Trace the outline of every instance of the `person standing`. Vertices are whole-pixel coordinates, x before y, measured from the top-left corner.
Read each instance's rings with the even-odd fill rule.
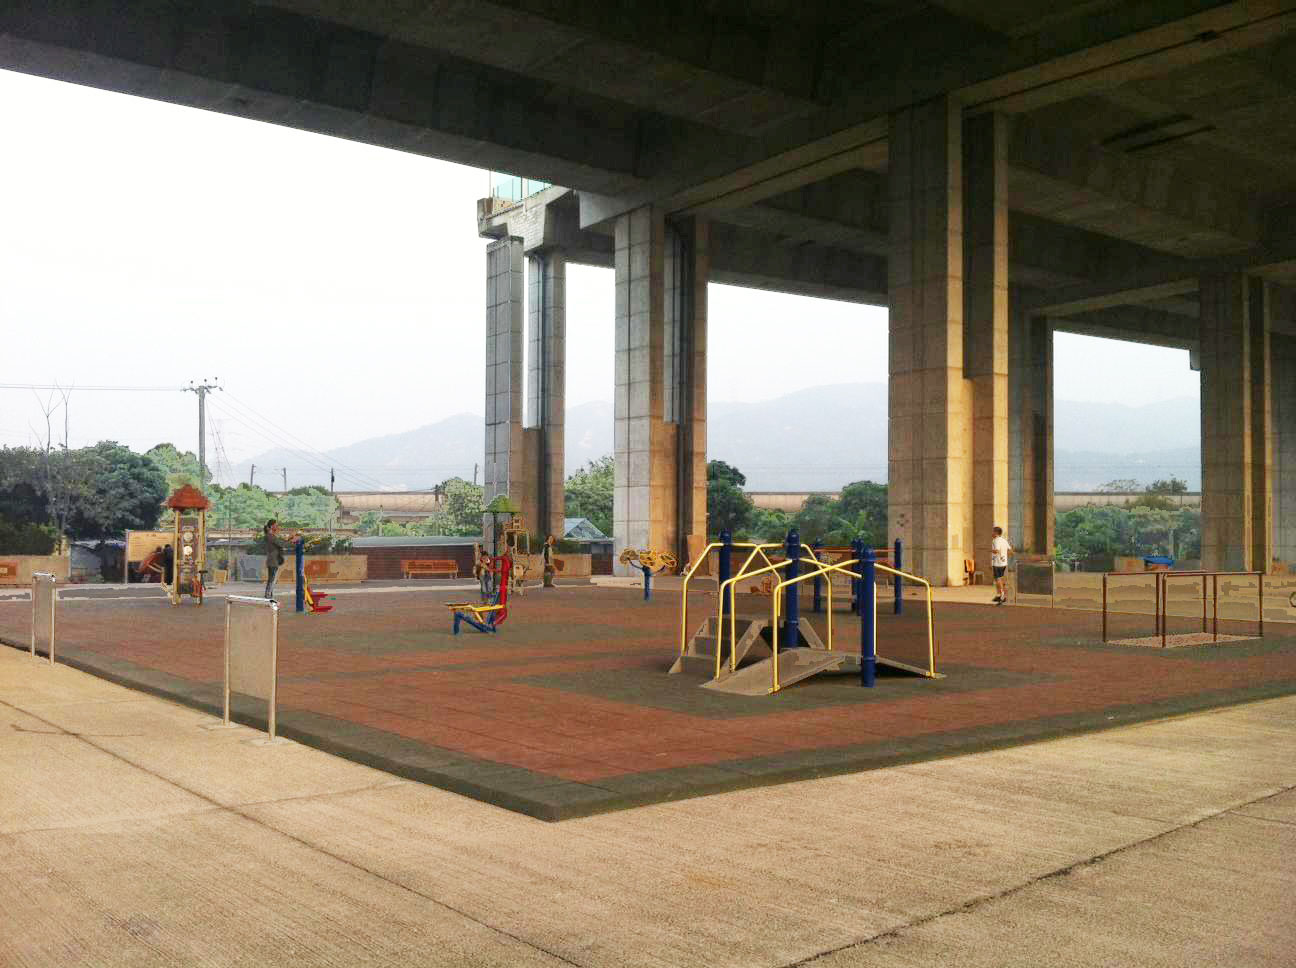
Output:
[[[543,588],[554,588],[555,567],[554,556],[555,537],[551,534],[547,538],[542,549],[543,567]]]
[[[991,544],[991,563],[996,589],[996,596],[993,601],[996,605],[1006,604],[1006,573],[1009,556],[1013,550],[1010,544],[1003,536],[1003,529],[997,526],[993,528],[993,538]]]
[[[290,546],[278,537],[278,524],[276,519],[270,519],[264,527],[264,548],[267,579],[264,598],[273,600],[273,594],[277,573],[284,563],[286,554]]]

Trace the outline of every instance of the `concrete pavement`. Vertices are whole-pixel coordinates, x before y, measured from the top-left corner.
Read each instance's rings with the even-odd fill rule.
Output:
[[[203,730],[210,716],[0,648],[0,965],[721,965],[1296,964],[1296,928],[1290,915],[1296,867],[1296,697],[994,752],[701,798],[549,824],[291,744],[259,746],[251,729]]]

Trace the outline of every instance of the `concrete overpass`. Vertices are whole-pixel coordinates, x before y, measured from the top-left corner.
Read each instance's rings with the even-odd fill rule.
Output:
[[[916,566],[934,579],[957,579],[993,524],[1006,522],[1020,547],[1047,550],[1052,532],[1052,333],[1058,329],[1190,348],[1202,372],[1204,562],[1209,567],[1263,567],[1276,555],[1296,560],[1296,156],[1296,4],[1267,0],[1059,0],[1046,6],[1012,1],[699,0],[696,4],[525,0],[198,1],[188,0],[9,0],[0,11],[0,66],[521,174],[561,186],[514,206],[480,203],[479,226],[489,243],[486,481],[549,522],[562,518],[564,264],[580,260],[616,269],[616,530],[619,545],[696,548],[705,533],[706,280],[713,280],[889,305],[891,531],[907,540]],[[522,339],[533,340],[534,380],[522,380]],[[528,275],[533,288],[530,321],[521,312]],[[803,335],[808,321],[789,320],[789,339]],[[528,421],[522,399],[526,384],[535,398]]]

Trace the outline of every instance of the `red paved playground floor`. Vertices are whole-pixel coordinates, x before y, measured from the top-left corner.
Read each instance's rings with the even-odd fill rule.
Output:
[[[1269,625],[1264,640],[1163,651],[1100,645],[1097,614],[1062,610],[941,604],[937,616],[941,680],[885,675],[868,691],[852,677],[817,677],[770,697],[744,698],[702,690],[697,679],[665,674],[677,647],[679,594],[662,592],[645,604],[637,591],[572,585],[553,591],[533,590],[513,603],[511,618],[494,637],[469,631],[453,637],[444,601],[464,598],[464,591],[342,594],[332,615],[281,614],[279,726],[283,734],[327,750],[546,819],[559,819],[644,803],[1017,743],[1296,690],[1296,625]],[[154,598],[133,600],[66,600],[60,603],[58,649],[60,661],[212,711],[218,709],[222,668],[224,602],[177,608]],[[879,650],[899,655],[921,644],[924,628],[920,608],[901,618],[880,614]],[[25,646],[29,637],[30,603],[0,603],[0,639]],[[1114,618],[1113,635],[1145,634],[1149,616]],[[858,643],[858,621],[841,613],[835,620],[840,645]],[[250,700],[236,706],[242,721],[264,722],[263,705]],[[698,623],[715,599],[697,594],[690,614]],[[1229,622],[1231,634],[1248,628]]]

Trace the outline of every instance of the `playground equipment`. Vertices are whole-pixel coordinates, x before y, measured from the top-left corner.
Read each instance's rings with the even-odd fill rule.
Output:
[[[1154,626],[1153,637],[1159,637],[1161,649],[1167,648],[1172,637],[1180,640],[1177,644],[1199,644],[1202,640],[1194,632],[1190,637],[1190,641],[1184,642],[1182,637],[1168,635],[1167,622],[1170,581],[1188,578],[1201,578],[1202,592],[1201,636],[1208,633],[1207,590],[1209,581],[1212,612],[1209,628],[1212,642],[1219,642],[1219,578],[1254,578],[1257,586],[1257,638],[1264,638],[1264,572],[1253,571],[1220,572],[1198,571],[1173,572],[1164,570],[1145,572],[1104,572],[1102,584],[1102,642],[1109,643],[1109,581],[1115,579],[1145,579],[1151,577],[1154,595]]]
[[[43,572],[34,572],[32,578],[31,657],[36,658],[38,654],[38,647],[43,646],[47,654],[50,665],[55,663],[55,625],[57,601],[57,578],[54,574]]]
[[[824,563],[802,544],[795,529],[788,536],[784,561],[771,562],[766,551],[778,545],[743,545],[751,551],[736,574],[730,574],[733,543],[726,533],[703,553],[720,548],[718,611],[715,619],[708,618],[690,640],[687,636],[687,585],[702,559],[692,564],[685,574],[681,615],[680,654],[670,672],[707,669],[712,677],[703,687],[745,696],[775,693],[793,683],[825,671],[858,672],[863,686],[873,687],[878,662],[927,678],[937,678],[932,588],[925,579],[879,563],[870,548],[863,548],[860,558],[834,563]],[[925,654],[910,662],[877,654],[876,589],[878,571],[890,575],[894,582],[912,581],[925,587],[927,608]],[[833,575],[843,575],[855,585],[861,620],[861,645],[858,657],[835,648],[833,620]],[[768,574],[779,578],[771,592],[770,618],[750,620],[739,637],[734,592],[739,581]],[[808,624],[800,621],[800,585],[827,579],[826,642]],[[755,664],[739,667],[757,646],[768,649],[768,657]]]
[[[331,612],[335,606],[322,603],[331,596],[329,594],[315,591],[310,587],[309,583],[303,580],[303,593],[304,603],[308,612],[312,614],[321,614]]]
[[[453,614],[453,634],[458,635],[461,623],[465,622],[480,632],[493,634],[508,618],[508,592],[513,561],[509,554],[495,557],[485,556],[478,563],[498,578],[494,593],[488,601],[480,603],[459,602],[446,604]]]
[[[173,551],[173,581],[168,591],[172,606],[179,606],[182,596],[189,595],[197,604],[202,605],[206,575],[206,514],[211,502],[193,486],[187,484],[173,492],[164,505],[173,510],[174,528],[172,543]]]
[[[226,596],[224,665],[223,726],[230,727],[231,694],[235,692],[266,700],[268,742],[274,742],[276,737],[277,699],[277,640],[279,605],[272,600],[240,596]]]
[[[620,563],[638,567],[644,576],[644,601],[651,601],[651,580],[653,575],[675,570],[678,566],[678,560],[673,553],[646,549],[632,549],[628,548],[623,550],[619,558]]]

